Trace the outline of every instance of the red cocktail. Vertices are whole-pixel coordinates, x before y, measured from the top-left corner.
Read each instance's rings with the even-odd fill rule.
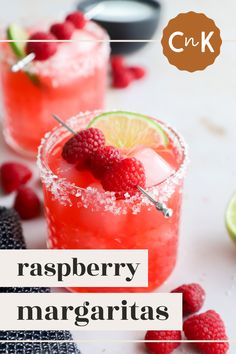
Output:
[[[1,74],[4,123],[4,133],[7,143],[17,151],[27,155],[35,155],[40,141],[44,134],[55,126],[55,122],[51,118],[52,113],[58,114],[64,119],[81,111],[99,109],[103,108],[104,104],[109,46],[108,42],[100,42],[95,40],[104,40],[108,39],[107,35],[104,30],[92,21],[88,21],[82,29],[75,29],[71,38],[72,42],[58,44],[56,53],[46,60],[35,60],[23,70],[16,72],[11,72],[11,67],[18,59],[8,42],[1,46]]]
[[[122,154],[123,158],[134,158],[140,162],[144,168],[146,177],[145,188],[156,200],[166,203],[173,211],[173,216],[167,220],[147,198],[136,190],[117,197],[117,191],[105,191],[103,179],[96,178],[89,168],[76,168],[75,164],[66,162],[62,155],[63,147],[66,141],[71,137],[71,133],[62,127],[57,128],[47,135],[40,148],[38,160],[44,191],[46,216],[48,225],[49,236],[48,247],[58,249],[149,249],[149,288],[120,288],[108,289],[104,288],[76,289],[70,289],[74,291],[150,291],[161,285],[171,273],[176,263],[183,181],[185,176],[186,158],[186,152],[184,142],[173,129],[158,121],[148,117],[126,112],[114,112],[104,114],[96,118],[99,113],[90,113],[75,117],[68,121],[68,125],[77,132],[87,127],[89,123],[103,131],[107,144],[118,147]]]

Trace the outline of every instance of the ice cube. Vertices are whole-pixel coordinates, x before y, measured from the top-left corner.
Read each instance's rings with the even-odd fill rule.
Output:
[[[135,153],[134,157],[141,161],[144,167],[146,176],[146,187],[150,187],[157,184],[161,182],[171,175],[174,171],[172,167],[156,152],[153,149],[149,148],[145,148],[141,150],[140,150],[136,153]]]

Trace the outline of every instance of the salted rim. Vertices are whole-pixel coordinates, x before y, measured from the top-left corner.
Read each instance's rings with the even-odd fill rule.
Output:
[[[86,208],[92,205],[93,210],[101,208],[103,205],[105,211],[110,210],[117,214],[126,214],[129,207],[131,207],[136,215],[139,211],[139,208],[144,205],[151,206],[151,202],[139,192],[138,192],[133,196],[130,196],[127,192],[124,199],[116,201],[115,192],[100,191],[96,188],[92,187],[83,188],[78,186],[73,183],[67,181],[66,178],[58,177],[50,168],[45,160],[44,153],[44,149],[49,145],[49,147],[54,145],[53,138],[59,133],[66,133],[67,131],[63,126],[56,126],[42,138],[41,143],[38,149],[37,164],[39,168],[42,181],[51,192],[60,200],[62,204],[67,204],[72,205],[71,201],[67,199],[69,195],[78,197],[81,197],[82,201],[81,205],[86,202],[88,204]],[[173,139],[175,147],[177,142],[182,153],[181,160],[177,169],[163,181],[153,186],[145,189],[148,191],[161,202],[167,202],[174,192],[175,188],[184,177],[189,159],[188,158],[188,148],[181,134],[178,133],[176,129],[172,128],[169,124],[164,123],[156,118],[150,117],[151,119],[155,119]],[[78,115],[72,117],[65,122],[72,128],[78,123],[78,120],[84,118],[87,122],[89,117],[94,118],[98,115],[105,112],[97,110],[92,112],[88,111],[79,113]],[[121,110],[110,110],[109,112],[117,112]],[[89,203],[89,196],[93,198]],[[93,202],[95,197],[98,203]],[[109,208],[105,207],[108,203]],[[67,136],[70,136],[69,131]]]
[[[105,42],[97,42],[95,46],[91,48],[87,53],[86,51],[85,61],[87,61],[87,56],[92,54],[95,50],[100,49],[106,49],[106,54],[108,58],[110,53],[110,48],[107,44],[106,39],[109,40],[109,36],[106,30],[101,26],[97,23],[91,20],[89,20],[87,24],[89,32],[95,36],[95,40],[96,42],[97,32],[99,29],[99,34],[104,38]],[[19,60],[10,47],[8,48],[7,46],[7,50],[1,50],[0,55],[0,60],[6,63],[10,66],[14,64]],[[37,61],[34,63],[30,63],[28,66],[32,72],[36,72],[34,73],[39,74],[43,69],[40,67],[44,67],[46,63],[48,66],[47,59],[44,64],[44,61]],[[98,66],[99,62],[96,57],[96,60],[94,60],[94,67]],[[73,40],[78,42],[80,41],[78,40]],[[82,57],[84,55],[83,51],[82,53]]]

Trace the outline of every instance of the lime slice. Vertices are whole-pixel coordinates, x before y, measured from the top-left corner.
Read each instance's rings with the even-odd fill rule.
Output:
[[[94,127],[98,128],[102,130],[105,136],[107,145],[111,145],[117,147],[121,149],[130,149],[135,148],[138,146],[153,147],[157,147],[161,145],[167,147],[169,140],[167,134],[164,130],[158,123],[147,116],[139,114],[122,111],[114,111],[112,112],[108,112],[97,116],[90,122],[89,127]]]
[[[28,39],[28,35],[26,31],[16,24],[11,24],[7,29],[7,39],[12,40],[26,40]],[[13,51],[17,57],[21,58],[25,57],[26,53],[25,52],[25,43],[23,42],[9,42],[10,45]]]
[[[225,215],[225,224],[228,232],[234,242],[236,243],[236,192],[233,197],[231,199],[227,207]]]

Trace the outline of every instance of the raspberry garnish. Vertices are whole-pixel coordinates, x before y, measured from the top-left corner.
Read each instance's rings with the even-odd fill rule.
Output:
[[[18,191],[18,193],[15,198],[14,207],[22,219],[31,219],[38,216],[40,213],[40,201],[38,197],[34,191],[31,188],[27,187],[21,187]]]
[[[175,342],[165,342],[165,341],[170,340],[181,340],[181,332],[179,331],[173,331],[161,330],[159,331],[147,331],[145,338],[146,341],[149,340],[153,340],[159,341],[163,340],[164,342],[146,342],[145,344],[146,348],[147,348],[149,353],[156,354],[169,354],[173,352],[180,344],[181,343]]]
[[[27,54],[34,53],[35,55],[35,60],[37,60],[41,61],[46,60],[53,55],[54,55],[57,50],[57,43],[55,42],[27,42],[26,48],[26,52]],[[55,36],[50,33],[44,32],[36,32],[30,36],[29,40],[55,40],[56,38]]]
[[[90,163],[90,168],[95,177],[99,179],[115,164],[119,162],[122,158],[120,151],[116,148],[112,146],[105,146],[97,151],[96,153],[91,156]]]
[[[83,13],[79,11],[74,11],[76,12],[71,13],[66,17],[66,21],[68,21],[72,23],[77,29],[83,29],[86,23],[87,22],[85,17]]]
[[[138,80],[142,78],[146,75],[146,71],[143,67],[139,66],[132,66],[128,68],[129,70],[132,74],[135,79]]]
[[[89,128],[79,132],[74,136],[67,141],[63,147],[62,156],[68,163],[82,163],[86,160],[90,158],[98,149],[102,148],[105,144],[105,139],[104,135],[102,131],[96,128]]]
[[[68,21],[63,22],[65,23],[57,23],[52,25],[50,29],[50,31],[57,39],[62,40],[67,40],[71,38],[75,28],[74,27],[72,23]]]
[[[185,321],[183,326],[184,332],[188,340],[204,340],[215,341],[213,342],[199,342],[193,344],[205,354],[226,354],[229,348],[229,344],[226,342],[217,342],[217,340],[222,341],[228,339],[225,329],[224,323],[219,314],[212,310],[207,311],[207,312],[197,315],[192,316]]]
[[[0,169],[0,174],[1,184],[2,188],[5,193],[10,193],[18,189],[21,185],[26,183],[32,176],[32,172],[30,171],[28,167],[20,163],[12,162],[5,162],[7,163],[3,163]]]
[[[191,284],[183,285],[171,291],[173,293],[182,293],[183,295],[183,315],[187,315],[192,314],[199,311],[202,307],[205,300],[205,292],[203,288],[198,284],[192,283],[194,284]]]
[[[124,198],[125,194],[129,192],[129,195],[134,195],[137,191],[137,186],[141,186],[141,187],[145,188],[145,173],[144,168],[141,162],[135,158],[126,158],[117,163],[110,169],[106,172],[101,181],[103,187],[105,191],[111,191],[116,192],[116,198]]]

